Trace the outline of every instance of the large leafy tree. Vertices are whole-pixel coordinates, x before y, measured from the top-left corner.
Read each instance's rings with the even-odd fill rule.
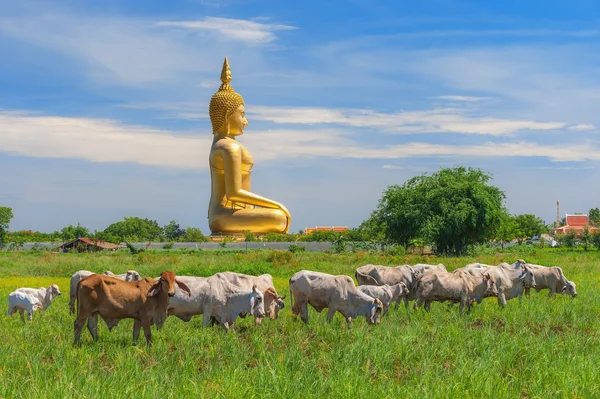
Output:
[[[413,240],[421,239],[434,245],[437,251],[441,253],[462,254],[472,245],[485,242],[495,237],[502,219],[507,214],[504,205],[505,194],[498,188],[488,184],[492,176],[478,169],[461,167],[441,169],[430,176],[425,174],[408,180],[403,186],[390,186],[385,190],[377,208],[371,216],[371,224],[380,226],[388,241],[406,246]]]
[[[85,237],[89,237],[90,233],[88,229],[78,223],[77,226],[70,225],[65,227],[61,229],[61,236],[63,240],[68,241],[72,240],[76,238]]]
[[[120,241],[153,241],[160,240],[163,236],[163,228],[159,225],[157,221],[144,218],[144,219],[137,217],[125,217],[123,221],[117,222],[110,225],[102,232],[107,236],[112,237]]]
[[[168,241],[177,241],[182,237],[183,237],[186,232],[186,230],[182,229],[178,223],[176,221],[172,220],[169,224],[165,225],[163,229],[165,237]]]
[[[13,217],[12,208],[0,206],[0,247],[4,246],[4,242],[9,229],[10,223]]]
[[[519,231],[521,232],[524,237],[532,237],[547,232],[546,225],[542,219],[532,214],[521,214],[514,217],[516,223]]]

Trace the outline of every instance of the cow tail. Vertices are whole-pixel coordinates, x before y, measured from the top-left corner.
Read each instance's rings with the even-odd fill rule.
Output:
[[[81,278],[77,284],[76,289],[76,307],[77,305],[76,312],[76,320],[77,320],[79,315],[80,297],[80,285],[84,278]]]
[[[292,292],[291,285],[292,287],[292,279],[289,280],[289,285],[290,299],[292,312],[293,312],[294,306],[294,298]]]
[[[359,277],[360,275],[363,279],[368,281],[368,284],[365,285],[371,285],[378,286],[380,285],[377,280],[370,275],[369,274],[365,274],[361,272],[357,269],[355,273],[355,277],[358,283],[358,285],[362,285],[360,283]]]

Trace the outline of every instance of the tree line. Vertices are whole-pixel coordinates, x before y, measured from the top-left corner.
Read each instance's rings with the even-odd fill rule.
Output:
[[[532,214],[510,215],[505,204],[505,193],[489,183],[493,175],[476,168],[457,167],[453,168],[442,168],[431,175],[425,174],[411,178],[402,185],[390,185],[383,193],[377,207],[359,227],[344,232],[316,231],[305,235],[302,231],[290,234],[271,233],[258,237],[250,232],[244,232],[245,241],[296,242],[333,242],[340,248],[345,248],[346,243],[368,242],[380,246],[393,245],[408,249],[412,247],[431,247],[436,253],[459,255],[464,254],[474,246],[489,243],[495,243],[502,247],[515,240],[519,242],[546,233],[552,233],[554,224],[546,225],[542,219]],[[183,228],[174,220],[162,226],[155,220],[137,217],[127,217],[110,225],[105,230],[92,232],[80,224],[76,226],[70,225],[51,233],[34,232],[29,230],[9,232],[9,225],[13,216],[11,207],[0,207],[0,244],[7,242],[17,243],[51,241],[67,241],[80,237],[87,237],[115,243],[124,242],[203,242],[207,239],[198,227]],[[560,237],[561,244],[570,247],[582,245],[585,250],[594,246],[600,249],[600,234],[593,234],[585,229],[582,235],[568,234]],[[589,211],[590,225],[600,227],[600,208],[594,208]]]

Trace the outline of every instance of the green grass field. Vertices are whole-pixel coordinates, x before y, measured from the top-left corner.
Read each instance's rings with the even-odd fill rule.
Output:
[[[267,252],[236,253],[221,251],[183,254],[177,252],[92,254],[0,253],[0,267],[0,397],[11,398],[188,397],[263,398],[316,397],[345,398],[370,397],[451,398],[589,398],[600,397],[599,345],[600,311],[600,252],[567,252],[544,250],[526,254],[495,254],[465,258],[391,257],[361,253],[333,254],[299,254],[290,259]],[[294,272],[303,269],[352,275],[357,266],[369,263],[393,265],[419,262],[444,263],[450,271],[474,260],[495,264],[524,257],[530,263],[561,266],[567,277],[577,283],[579,295],[575,300],[563,295],[548,299],[546,293],[532,293],[531,299],[509,301],[506,309],[499,309],[494,299],[487,299],[469,314],[459,315],[457,309],[434,303],[430,313],[393,311],[377,326],[369,326],[362,317],[349,328],[339,314],[330,325],[325,322],[326,312],[320,314],[310,309],[310,325],[292,320],[287,281]],[[208,275],[225,270],[256,274],[271,273],[280,294],[288,294],[279,320],[267,320],[256,330],[250,318],[239,320],[236,330],[228,334],[218,327],[202,329],[200,316],[187,323],[169,317],[161,331],[153,330],[153,347],[147,348],[142,337],[137,347],[131,346],[132,320],[123,321],[111,334],[101,321],[99,342],[94,343],[86,329],[82,334],[82,347],[72,347],[74,317],[68,313],[69,276],[79,269],[120,273],[133,267],[144,276],[155,276],[168,268],[181,275]],[[45,286],[56,282],[63,293],[44,314],[37,312],[31,324],[24,325],[18,316],[6,317],[7,295],[15,288]]]

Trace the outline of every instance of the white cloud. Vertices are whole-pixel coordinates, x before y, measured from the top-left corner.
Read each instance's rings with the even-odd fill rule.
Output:
[[[424,111],[410,111],[388,114],[375,112],[371,110],[349,109],[285,107],[248,106],[246,112],[256,119],[269,121],[282,124],[336,124],[357,127],[375,127],[392,133],[435,133],[446,132],[472,134],[484,134],[497,136],[510,135],[521,130],[550,130],[563,128],[566,123],[558,122],[541,122],[529,120],[516,120],[473,116],[465,115],[463,110],[453,108],[439,109]]]
[[[444,96],[439,96],[437,97],[438,99],[454,101],[469,102],[477,102],[484,101],[492,99],[491,97],[481,97],[471,96],[449,95],[442,95]]]
[[[568,127],[569,130],[578,131],[587,131],[594,130],[595,128],[595,126],[591,124],[579,124],[575,125]]]
[[[248,43],[258,44],[273,42],[276,38],[274,32],[285,30],[293,30],[298,28],[293,26],[276,24],[261,23],[256,21],[250,20],[210,17],[206,17],[202,19],[194,21],[161,21],[156,24],[157,26],[183,28],[195,30],[204,30],[211,31],[227,39],[240,41]]]
[[[192,169],[204,169],[212,140],[211,134],[207,132],[183,136],[155,129],[121,124],[112,120],[45,116],[34,115],[29,112],[0,112],[0,147],[2,152],[30,157],[83,159],[95,162],[131,162],[146,165]],[[584,144],[559,146],[543,145],[531,142],[503,143],[489,143],[481,145],[444,145],[414,142],[410,143],[368,146],[353,140],[348,132],[336,129],[281,130],[250,131],[239,139],[252,153],[257,161],[276,161],[294,158],[325,157],[359,159],[395,159],[421,157],[543,157],[558,161],[600,160],[600,149]]]

